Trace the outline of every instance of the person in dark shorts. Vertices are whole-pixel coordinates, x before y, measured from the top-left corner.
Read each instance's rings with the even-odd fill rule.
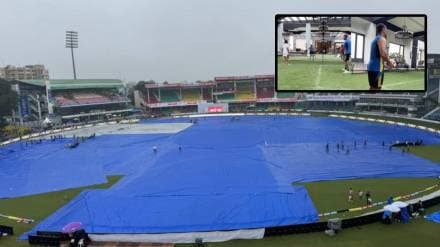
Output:
[[[366,196],[367,206],[373,205],[372,204],[372,200],[370,191],[368,191],[366,192]]]
[[[315,49],[312,44],[311,44],[309,48],[310,56],[310,60],[316,61],[315,60],[316,51]]]
[[[343,44],[344,50],[344,56],[343,58],[345,66],[344,71],[344,73],[348,73],[349,71],[349,64],[351,56],[351,40],[347,34],[344,34],[344,46]]]
[[[288,65],[289,59],[289,51],[290,53],[289,45],[287,40],[284,40],[284,43],[282,47],[282,52],[283,60],[286,65]]]
[[[368,78],[370,90],[381,90],[383,84],[384,78],[384,61],[390,69],[394,67],[394,65],[390,59],[387,52],[386,44],[387,32],[386,34],[387,28],[384,24],[381,23],[376,25],[376,36],[371,43],[371,47],[370,58],[367,69],[368,71]]]

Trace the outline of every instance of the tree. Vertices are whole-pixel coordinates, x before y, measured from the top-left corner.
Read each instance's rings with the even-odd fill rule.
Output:
[[[144,91],[145,89],[145,84],[153,84],[156,82],[152,80],[150,80],[146,81],[142,80],[140,81],[136,84],[134,88],[136,89],[134,90]]]

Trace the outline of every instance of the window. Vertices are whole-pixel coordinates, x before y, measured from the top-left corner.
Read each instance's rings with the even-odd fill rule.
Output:
[[[291,36],[289,36],[289,47],[290,51],[293,51],[294,47],[294,38],[291,34]]]
[[[352,46],[353,48],[356,43],[357,39],[357,38],[355,33],[352,33],[351,38]],[[356,57],[355,56],[356,51],[354,50],[351,55],[352,59]]]
[[[295,47],[297,51],[300,50],[304,51],[305,49],[306,51],[306,40],[304,39],[299,39],[299,38],[295,40]]]
[[[425,55],[425,45],[424,41],[420,40],[418,40],[417,47],[417,64],[418,66],[422,66],[424,65]]]
[[[403,58],[404,56],[404,47],[401,45],[393,43],[390,43],[389,46],[388,52],[391,58],[396,58],[398,57]]]
[[[352,48],[352,55],[351,53],[352,58],[356,61],[363,61],[364,59],[364,45],[365,35],[357,33],[353,33],[351,34]]]
[[[358,59],[363,60],[364,46],[364,36],[359,34],[356,34],[357,38],[356,45],[355,54],[355,58]]]

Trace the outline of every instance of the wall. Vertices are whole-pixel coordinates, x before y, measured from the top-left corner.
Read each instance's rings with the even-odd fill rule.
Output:
[[[284,42],[283,33],[283,23],[278,23],[277,28],[277,42],[278,42],[277,46],[278,50],[277,52],[282,52],[282,47]]]
[[[352,32],[360,33],[365,35],[364,46],[364,63],[368,63],[369,59],[370,59],[371,43],[374,38],[375,38],[376,34],[376,29],[374,24],[362,19],[358,17],[353,17],[351,21],[351,24]],[[354,49],[354,43],[352,39],[352,49]],[[351,53],[354,55],[354,52]]]

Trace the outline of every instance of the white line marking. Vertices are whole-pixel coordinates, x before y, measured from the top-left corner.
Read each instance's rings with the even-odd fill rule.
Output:
[[[393,87],[398,85],[402,85],[414,82],[422,82],[423,84],[423,81],[417,80],[408,80],[410,81],[405,81],[397,83],[388,84],[383,86],[384,89],[387,89],[391,87],[389,86]],[[386,82],[386,78],[384,81],[384,85]]]
[[[320,81],[321,77],[322,65],[320,65],[318,70],[316,79],[315,80],[315,85],[314,87],[316,88],[320,88],[320,83],[321,79]]]

